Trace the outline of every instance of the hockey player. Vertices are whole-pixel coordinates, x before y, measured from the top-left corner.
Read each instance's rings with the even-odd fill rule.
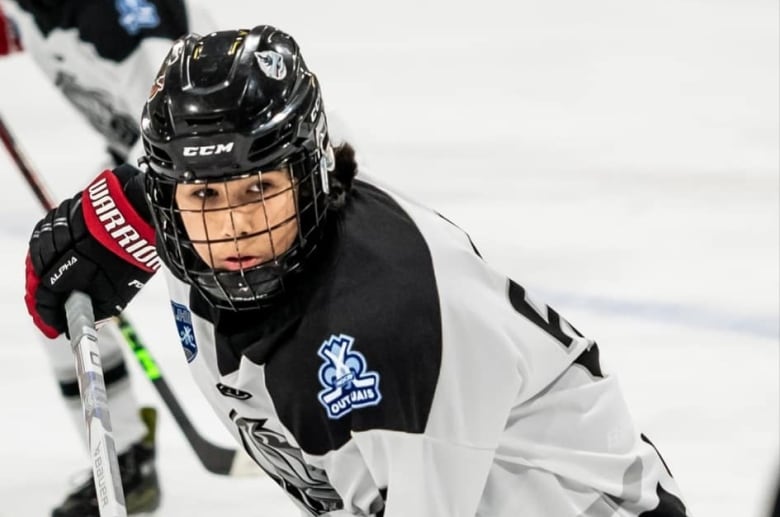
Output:
[[[49,79],[104,139],[111,160],[117,164],[140,156],[138,116],[158,67],[173,41],[189,31],[188,8],[181,0],[107,1],[97,0],[18,0],[0,4],[0,55],[24,49]],[[128,509],[131,514],[156,508],[160,500],[160,491],[154,465],[154,411],[146,408],[141,413],[131,386],[122,351],[125,347],[116,325],[110,324],[101,329],[99,336],[121,470]],[[53,341],[46,340],[45,347],[63,396],[80,433],[85,432],[73,359],[63,336]],[[98,510],[93,481],[89,479],[74,490],[53,513],[54,517],[98,516]],[[198,12],[199,23],[211,26],[208,17]],[[80,184],[86,178],[74,178]],[[4,15],[4,5],[9,16]]]
[[[189,36],[175,42],[155,82],[142,114],[143,172],[127,166],[104,171],[83,191],[48,214],[33,230],[27,263],[26,303],[36,325],[50,337],[65,331],[64,299],[75,289],[91,295],[98,320],[115,314],[159,268],[169,281],[172,312],[192,374],[206,398],[237,441],[308,516],[458,517],[547,517],[606,516],[679,517],[687,515],[678,488],[654,446],[635,427],[615,380],[600,369],[597,345],[518,284],[486,264],[467,235],[445,218],[361,175],[350,144],[331,145],[319,85],[290,36],[270,26]]]

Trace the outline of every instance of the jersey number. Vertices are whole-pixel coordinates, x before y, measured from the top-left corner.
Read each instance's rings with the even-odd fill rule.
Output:
[[[576,338],[583,338],[582,334],[578,331],[553,309],[545,304],[534,301],[523,287],[510,279],[508,291],[509,300],[515,310],[553,337],[558,341],[568,350]]]

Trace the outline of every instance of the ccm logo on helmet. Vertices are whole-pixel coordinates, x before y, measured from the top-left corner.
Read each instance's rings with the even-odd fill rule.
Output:
[[[220,154],[232,152],[234,146],[234,142],[230,142],[223,144],[216,144],[201,146],[185,146],[183,149],[183,156],[189,157],[218,155]]]

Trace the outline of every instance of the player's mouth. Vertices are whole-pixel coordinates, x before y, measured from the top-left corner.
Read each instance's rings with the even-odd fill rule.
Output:
[[[232,256],[226,258],[221,261],[221,267],[226,270],[231,271],[238,271],[248,269],[261,264],[263,261],[262,257],[256,256]]]

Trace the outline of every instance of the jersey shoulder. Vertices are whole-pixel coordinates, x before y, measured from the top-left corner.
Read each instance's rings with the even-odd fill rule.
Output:
[[[389,196],[375,187],[361,183],[356,185],[351,202],[335,224],[336,245],[316,267],[317,288],[312,292],[306,309],[296,327],[266,365],[267,382],[281,419],[307,452],[320,454],[339,447],[348,441],[351,432],[381,429],[418,433],[424,432],[436,387],[441,360],[442,334],[438,293],[429,250],[425,240],[408,214]],[[324,427],[329,430],[329,437],[320,431]]]

